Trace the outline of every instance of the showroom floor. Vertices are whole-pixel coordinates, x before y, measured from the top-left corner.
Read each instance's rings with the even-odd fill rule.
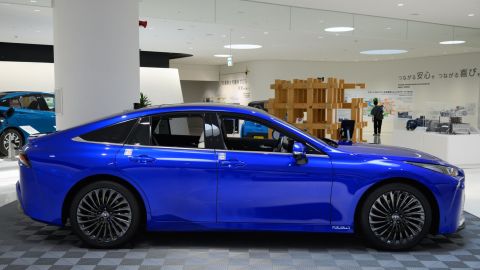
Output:
[[[22,214],[16,201],[0,208],[0,269],[210,269],[394,269],[480,269],[480,219],[471,215],[467,215],[467,229],[451,236],[431,236],[410,252],[382,252],[367,248],[357,237],[346,235],[283,233],[147,233],[142,235],[133,243],[123,249],[113,250],[98,250],[85,248],[77,237],[71,234],[69,228],[58,228],[33,221]]]
[[[22,214],[15,199],[14,185],[18,178],[18,168],[15,162],[0,161],[0,258],[0,270],[5,269],[161,269],[219,269],[403,269],[480,269],[480,218],[476,217],[480,215],[480,194],[475,190],[480,190],[480,168],[466,169],[467,183],[467,192],[465,209],[476,216],[467,214],[467,228],[459,233],[448,236],[431,236],[415,249],[409,252],[381,252],[367,248],[357,237],[344,235],[280,233],[149,233],[141,235],[136,241],[123,249],[115,250],[95,250],[84,247],[77,237],[71,234],[69,228],[59,228],[36,222]]]

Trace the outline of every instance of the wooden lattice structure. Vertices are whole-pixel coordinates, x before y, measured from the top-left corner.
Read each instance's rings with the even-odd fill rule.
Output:
[[[353,98],[350,104],[345,102],[345,89],[365,88],[365,83],[345,83],[343,79],[329,78],[324,82],[319,79],[309,78],[305,80],[295,79],[291,81],[283,80],[277,80],[270,86],[275,92],[275,98],[269,100],[267,106],[268,112],[295,125],[299,128],[306,131],[315,136],[321,138],[329,136],[331,139],[338,140],[339,136],[340,123],[336,117],[337,109],[351,109],[350,119],[355,121],[355,129],[351,139],[355,142],[363,142],[363,128],[367,126],[367,122],[363,122],[363,108],[368,105],[363,102],[363,98]],[[298,118],[304,119],[301,123],[296,122]],[[304,120],[305,112],[307,117]]]

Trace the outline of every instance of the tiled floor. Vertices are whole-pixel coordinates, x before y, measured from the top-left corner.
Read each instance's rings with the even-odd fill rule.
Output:
[[[122,249],[112,250],[102,250],[88,249],[70,232],[69,228],[59,228],[35,222],[23,215],[18,208],[16,201],[0,208],[0,269],[206,269],[210,270],[223,269],[392,269],[480,269],[480,219],[471,215],[467,215],[467,229],[450,236],[430,236],[411,252],[382,252],[365,247],[362,241],[353,236],[343,235],[288,233],[145,233],[138,237],[135,242]]]

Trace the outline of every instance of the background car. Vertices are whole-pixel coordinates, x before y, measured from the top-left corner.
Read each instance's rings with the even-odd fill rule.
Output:
[[[155,107],[124,113],[80,126],[32,139],[24,148],[19,157],[20,179],[17,185],[18,198],[25,213],[33,219],[61,226],[69,220],[73,230],[84,242],[96,247],[117,247],[130,240],[143,227],[151,231],[243,230],[360,233],[372,245],[379,248],[396,250],[414,247],[427,233],[442,234],[454,233],[463,226],[464,174],[462,170],[428,154],[408,149],[366,144],[339,145],[330,140],[322,141],[263,111],[248,107],[212,104],[185,104]],[[233,119],[239,122],[249,121],[263,125],[275,136],[265,139],[239,137],[227,130],[224,123]]]
[[[268,128],[262,125],[252,122],[248,121],[244,121],[240,129],[240,136],[242,137],[246,137],[264,139],[268,138]],[[265,107],[267,100],[262,100],[260,101],[254,101],[249,103],[248,106],[263,110],[264,111],[268,111]]]
[[[55,131],[55,99],[53,94],[40,92],[0,92],[0,154],[7,155],[9,147],[9,141],[14,141],[14,145],[18,148],[22,147],[27,142],[29,135],[37,133],[49,133]]]

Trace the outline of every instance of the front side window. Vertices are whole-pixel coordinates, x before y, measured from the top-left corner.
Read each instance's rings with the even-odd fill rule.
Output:
[[[88,133],[81,135],[80,138],[86,141],[94,142],[107,143],[123,144],[127,138],[131,130],[137,121],[137,119],[127,121],[123,122],[98,129]]]
[[[221,116],[220,119],[225,145],[228,150],[252,151],[261,152],[276,152],[287,153],[292,152],[292,149],[294,140],[283,134],[278,130],[252,119],[239,116]]]
[[[190,148],[208,148],[206,144],[205,138],[210,136],[212,132],[212,125],[205,124],[204,117],[200,114],[185,114],[183,115],[159,115],[146,117],[142,118],[129,139],[127,144],[134,145],[157,146],[169,147]],[[217,135],[219,132],[217,127],[217,129]]]
[[[43,95],[43,99],[45,102],[46,110],[53,111],[55,111],[55,100],[54,95],[49,94],[45,94]]]

